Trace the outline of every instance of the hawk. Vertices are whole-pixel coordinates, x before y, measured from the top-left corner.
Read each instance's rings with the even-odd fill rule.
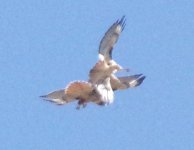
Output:
[[[85,107],[88,102],[92,102],[98,105],[106,105],[111,101],[113,101],[113,94],[112,89],[110,85],[110,78],[106,78],[102,83],[97,86],[99,87],[97,87],[89,82],[85,81],[78,81],[70,82],[65,89],[60,89],[52,92],[46,95],[40,96],[42,98],[49,101],[59,105],[68,104],[66,103],[72,102],[77,100],[78,102],[78,104],[76,108],[78,109],[82,106]],[[112,92],[108,93],[109,89]],[[108,85],[107,83],[108,81]]]
[[[98,52],[99,60],[89,72],[89,81],[77,81],[71,82],[65,87],[67,88],[57,90],[46,95],[40,96],[42,98],[51,102],[61,105],[69,103],[69,102],[78,101],[77,108],[78,110],[81,106],[85,107],[89,101],[98,105],[107,105],[112,103],[114,99],[114,90],[120,90],[130,88],[138,86],[142,83],[145,78],[146,77],[141,74],[132,75],[130,76],[118,77],[114,74],[119,71],[124,70],[128,71],[128,69],[123,67],[116,63],[112,58],[112,54],[113,48],[117,41],[121,33],[124,29],[126,24],[125,23],[125,15],[121,19],[116,21],[107,31],[101,40]]]

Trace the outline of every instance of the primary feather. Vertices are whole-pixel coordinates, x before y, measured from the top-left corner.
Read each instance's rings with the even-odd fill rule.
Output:
[[[99,58],[102,59],[103,59],[108,62],[109,61],[112,59],[112,51],[114,46],[118,40],[119,37],[125,26],[125,16],[124,16],[120,19],[122,20],[118,20],[114,23],[113,24],[107,31],[102,39],[100,43],[99,50]]]

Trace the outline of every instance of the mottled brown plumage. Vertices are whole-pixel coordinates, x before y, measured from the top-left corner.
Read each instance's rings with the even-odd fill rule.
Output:
[[[142,83],[145,78],[146,77],[141,74],[134,75],[130,76],[118,77],[114,74],[118,71],[123,70],[128,70],[124,69],[112,59],[112,54],[113,48],[125,26],[125,18],[124,15],[121,19],[116,21],[107,31],[103,37],[100,43],[99,50],[99,60],[89,72],[89,81],[75,81],[68,84],[65,89],[57,90],[46,95],[40,96],[40,97],[54,103],[61,105],[75,101],[79,104],[77,106],[78,110],[81,106],[85,107],[87,103],[91,102],[100,105],[106,105],[112,103],[114,99],[114,95],[113,90],[120,90],[138,86]]]

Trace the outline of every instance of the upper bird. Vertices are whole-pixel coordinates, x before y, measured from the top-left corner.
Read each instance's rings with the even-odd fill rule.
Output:
[[[121,19],[116,21],[107,31],[102,39],[100,43],[99,50],[99,60],[89,72],[89,81],[76,81],[72,82],[64,89],[58,90],[50,93],[46,95],[40,96],[42,98],[61,105],[77,100],[78,102],[77,108],[84,107],[88,102],[92,102],[99,105],[106,105],[112,103],[114,99],[114,94],[113,90],[126,89],[131,87],[135,87],[141,84],[146,77],[141,74],[123,77],[117,77],[113,74],[121,70],[129,70],[123,68],[112,59],[112,52],[113,48],[125,26],[125,19],[124,15]]]
[[[89,76],[89,82],[94,83],[92,84],[97,84],[98,81],[107,77],[110,77],[112,74],[122,70],[124,70],[128,71],[128,69],[122,67],[112,59],[112,54],[113,48],[116,43],[118,40],[119,36],[124,29],[125,25],[125,22],[126,20],[124,15],[120,20],[118,20],[114,23],[112,25],[107,31],[103,37],[100,43],[98,53],[99,59],[98,61],[90,71]]]
[[[112,25],[107,31],[102,39],[100,43],[98,52],[99,60],[90,71],[89,76],[89,82],[90,82],[94,84],[98,84],[98,82],[107,77],[110,77],[110,81],[112,89],[114,90],[118,90],[130,88],[138,86],[142,83],[145,78],[146,77],[141,74],[138,74],[129,76],[119,77],[116,76],[115,73],[122,70],[129,71],[129,70],[130,69],[121,67],[117,62],[112,59],[112,54],[114,46],[118,40],[120,35],[124,29],[126,24],[126,20],[124,15],[120,20],[118,20],[114,23]]]

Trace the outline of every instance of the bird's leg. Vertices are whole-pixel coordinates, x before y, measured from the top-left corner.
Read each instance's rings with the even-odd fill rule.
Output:
[[[78,102],[78,104],[76,108],[77,109],[79,110],[81,107],[81,105],[84,109],[85,108],[87,104],[84,99],[80,99]]]

